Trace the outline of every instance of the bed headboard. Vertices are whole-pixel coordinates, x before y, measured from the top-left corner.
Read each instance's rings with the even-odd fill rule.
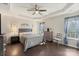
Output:
[[[19,28],[19,33],[26,32],[32,32],[32,29],[28,28]]]

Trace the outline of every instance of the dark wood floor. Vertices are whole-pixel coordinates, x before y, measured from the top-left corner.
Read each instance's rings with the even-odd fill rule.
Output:
[[[23,44],[19,43],[15,43],[17,44],[7,44],[5,54],[7,56],[23,56],[24,54],[24,48]]]
[[[58,44],[49,42],[45,45],[39,45],[31,48],[26,51],[25,54],[27,56],[79,56],[79,50],[74,48],[69,47],[62,45],[57,46],[57,45]]]

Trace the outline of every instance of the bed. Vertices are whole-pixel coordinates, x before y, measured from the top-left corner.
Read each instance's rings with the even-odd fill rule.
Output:
[[[25,48],[24,51],[25,51],[29,48],[30,48],[39,44],[43,41],[43,34],[33,34],[31,29],[25,28],[20,28],[18,31],[19,34],[16,34],[15,37],[16,36],[19,35],[21,43],[23,43]],[[14,35],[10,33],[9,33],[5,35],[5,41],[4,39],[5,43],[5,44],[10,43],[10,37],[13,36],[14,36]]]
[[[21,38],[20,41],[25,41],[23,43],[25,47],[24,51],[25,51],[29,48],[30,48],[39,44],[43,41],[43,34],[34,34],[28,30],[28,33],[26,30],[22,29],[20,29],[20,33],[19,31],[20,35]]]

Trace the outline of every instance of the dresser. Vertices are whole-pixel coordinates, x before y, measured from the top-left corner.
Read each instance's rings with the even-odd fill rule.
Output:
[[[4,36],[0,35],[0,56],[3,55],[3,37]]]
[[[53,32],[51,31],[52,32],[48,31],[50,32],[46,31],[44,33],[44,41],[53,41]]]

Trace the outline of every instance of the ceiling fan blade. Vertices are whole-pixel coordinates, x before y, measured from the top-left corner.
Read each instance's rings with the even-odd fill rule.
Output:
[[[32,15],[34,15],[36,13],[34,12]]]
[[[33,9],[29,9],[26,11],[35,11]]]
[[[35,8],[37,8],[37,4],[35,4]]]
[[[40,12],[38,13],[41,15],[42,15]]]
[[[42,12],[46,11],[48,10],[38,10]]]
[[[27,9],[27,11],[35,11],[35,9],[33,8],[29,8],[31,9]]]

